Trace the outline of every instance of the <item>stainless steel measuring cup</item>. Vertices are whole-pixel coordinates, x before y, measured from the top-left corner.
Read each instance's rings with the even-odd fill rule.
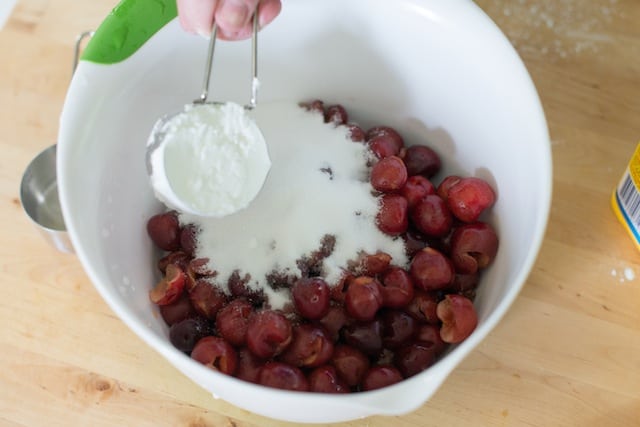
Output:
[[[47,241],[62,252],[73,253],[73,248],[65,226],[58,197],[56,174],[56,145],[52,145],[43,150],[30,162],[23,175],[20,190],[20,199],[25,212],[36,226]]]
[[[58,250],[67,253],[74,253],[73,247],[66,229],[59,201],[56,170],[56,145],[54,144],[44,149],[29,163],[22,177],[20,188],[20,198],[23,209],[46,240]],[[85,39],[93,35],[93,31],[87,31],[80,34],[76,39],[72,71],[77,67],[82,44]]]

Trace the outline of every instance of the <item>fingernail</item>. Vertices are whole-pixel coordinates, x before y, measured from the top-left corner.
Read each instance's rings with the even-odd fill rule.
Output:
[[[244,2],[235,0],[225,0],[222,5],[220,12],[222,18],[224,19],[225,23],[228,27],[239,28],[243,27],[247,22],[249,15],[249,11],[248,7]]]
[[[211,36],[211,29],[207,29],[203,27],[204,28],[198,28],[196,31],[197,34],[207,39],[209,39]]]

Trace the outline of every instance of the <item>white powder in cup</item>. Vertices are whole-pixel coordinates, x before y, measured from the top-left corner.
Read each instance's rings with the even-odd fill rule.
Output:
[[[151,180],[157,197],[171,208],[207,216],[220,217],[232,214],[247,207],[260,191],[271,165],[266,143],[260,130],[243,107],[234,103],[188,105],[183,112],[171,118],[160,131],[164,132],[163,143],[151,154],[152,172]]]

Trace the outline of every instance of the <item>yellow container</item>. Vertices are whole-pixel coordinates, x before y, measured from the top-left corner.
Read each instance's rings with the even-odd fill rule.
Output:
[[[640,144],[638,144],[626,170],[621,179],[617,187],[613,192],[611,200],[612,207],[617,217],[632,238],[637,248],[640,250]]]

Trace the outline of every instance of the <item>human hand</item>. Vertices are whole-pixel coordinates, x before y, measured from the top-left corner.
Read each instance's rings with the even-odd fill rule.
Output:
[[[260,3],[258,20],[259,28],[263,27],[272,21],[279,13],[281,9],[281,0],[177,0],[178,14],[181,25],[186,31],[199,34],[208,37],[211,33],[214,19],[218,27],[217,38],[229,40],[239,40],[249,38],[253,31],[253,25],[252,18],[259,2]]]

